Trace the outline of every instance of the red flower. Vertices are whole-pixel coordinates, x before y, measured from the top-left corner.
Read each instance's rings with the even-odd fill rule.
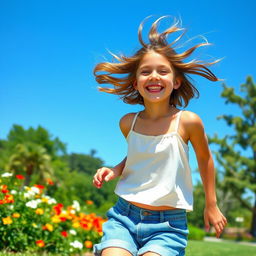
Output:
[[[60,215],[63,207],[63,204],[59,204],[61,203],[58,204],[54,206],[53,207],[54,210],[56,215]]]
[[[39,185],[35,184],[34,187],[36,187],[40,189],[41,190],[45,188],[43,185]]]
[[[46,180],[47,184],[50,185],[54,185],[54,182],[49,178],[47,179]]]
[[[8,188],[7,190],[7,185],[2,185],[2,191],[1,189],[2,193],[4,193],[5,194],[9,192]]]
[[[4,203],[14,203],[14,199],[13,195],[6,194],[4,198]]]
[[[93,205],[95,203],[91,200],[86,200],[86,204],[89,205]]]
[[[16,175],[16,178],[22,180],[26,178],[22,175]]]
[[[65,222],[67,219],[68,218],[62,217],[60,217],[61,222]]]
[[[45,246],[45,242],[42,240],[37,240],[36,243],[38,247],[44,247]]]
[[[68,235],[67,231],[62,231],[61,234],[63,237],[67,237]]]

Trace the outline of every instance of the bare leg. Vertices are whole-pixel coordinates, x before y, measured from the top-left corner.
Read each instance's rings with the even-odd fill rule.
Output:
[[[121,248],[109,247],[111,248],[108,248],[104,249],[101,255],[104,256],[132,256],[132,254],[126,250]]]

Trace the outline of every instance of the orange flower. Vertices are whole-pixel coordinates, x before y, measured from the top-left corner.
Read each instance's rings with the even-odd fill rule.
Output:
[[[9,216],[5,218],[2,218],[3,224],[6,225],[12,224],[13,221],[12,220],[10,216]]]
[[[91,230],[93,228],[93,224],[85,220],[82,220],[80,223],[81,227],[86,230]]]
[[[42,227],[43,230],[47,230],[51,232],[53,231],[53,226],[52,225],[47,223],[46,225]]]
[[[54,182],[49,178],[47,178],[46,181],[48,185],[54,185]]]
[[[6,188],[8,188],[7,185],[2,185],[1,188],[2,193],[6,194],[7,193],[10,191]]]
[[[67,231],[62,231],[61,234],[63,237],[67,237],[68,235]]]
[[[20,214],[18,213],[13,213],[12,216],[14,218],[19,218],[20,216]]]
[[[16,175],[16,178],[22,180],[26,178],[22,175]]]
[[[4,203],[14,203],[14,199],[13,195],[6,194],[4,198]]]
[[[43,247],[45,246],[45,242],[42,240],[37,240],[36,243],[37,246],[42,248]]]
[[[89,249],[92,248],[93,244],[91,241],[85,241],[84,243],[85,247]]]
[[[37,208],[35,212],[35,213],[39,215],[43,215],[44,211],[42,208]]]
[[[95,203],[91,200],[87,200],[86,203],[88,205],[93,205]]]

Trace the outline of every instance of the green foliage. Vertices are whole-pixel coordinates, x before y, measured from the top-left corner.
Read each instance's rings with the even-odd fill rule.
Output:
[[[249,229],[250,227],[251,216],[251,212],[246,208],[242,208],[240,203],[233,195],[231,191],[226,191],[223,185],[223,181],[217,177],[216,184],[216,189],[218,205],[225,216],[228,220],[228,225],[231,226],[236,227],[238,223],[236,221],[237,216],[243,216],[244,219],[243,226]],[[194,187],[194,210],[188,213],[188,222],[194,226],[203,229],[204,227],[204,219],[203,214],[205,205],[204,198],[204,192],[202,183],[198,182]],[[250,198],[244,198],[249,203]],[[218,174],[218,171],[215,172]]]
[[[74,200],[78,200],[82,205],[88,200],[92,200],[94,203],[94,210],[99,214],[104,215],[106,209],[116,201],[116,197],[113,191],[115,187],[116,181],[111,181],[107,183],[100,189],[95,188],[92,184],[93,175],[98,168],[98,161],[96,158],[96,165],[94,166],[92,165],[89,167],[93,173],[93,174],[84,173],[84,172],[71,171],[66,161],[64,162],[60,159],[53,162],[53,166],[55,178],[54,177],[55,184],[49,192],[51,196],[62,202],[66,204],[70,204]],[[89,156],[85,155],[88,160]],[[94,164],[94,161],[89,162]]]
[[[194,196],[194,207],[193,205],[194,210],[191,212],[190,212],[187,214],[188,218],[188,222],[192,224],[192,225],[200,228],[204,228],[204,219],[203,215],[205,204],[205,199],[204,192],[203,188],[202,183],[198,182],[194,187],[193,198]]]
[[[54,158],[60,155],[62,155],[66,153],[66,147],[64,143],[59,140],[59,138],[53,138],[53,136],[44,128],[40,126],[39,125],[36,129],[32,127],[25,129],[22,126],[18,125],[13,125],[13,126],[7,136],[7,140],[0,140],[0,152],[3,151],[8,152],[9,154],[13,153],[14,150],[17,144],[23,144],[30,143],[34,144],[39,145],[45,149],[47,154],[51,156],[51,158]],[[3,166],[0,167],[3,168]]]
[[[28,186],[30,183],[31,176],[36,173],[40,180],[45,180],[47,176],[53,175],[51,165],[50,163],[51,159],[49,155],[46,152],[45,148],[41,146],[34,143],[27,143],[23,144],[17,144],[14,152],[11,156],[7,165],[6,164],[6,169],[15,173],[24,174],[25,176],[25,181],[24,185]]]
[[[248,77],[246,83],[240,86],[241,92],[241,96],[236,94],[235,93],[233,88],[224,85],[222,94],[221,96],[225,98],[225,103],[227,104],[231,103],[237,105],[241,111],[236,113],[236,115],[223,115],[218,118],[223,119],[228,125],[234,128],[234,134],[225,136],[224,138],[220,138],[216,135],[209,140],[210,142],[219,146],[218,151],[215,152],[216,158],[223,170],[223,175],[222,188],[225,193],[231,193],[233,197],[239,202],[240,206],[249,210],[253,213],[251,232],[256,238],[256,197],[255,198],[254,211],[252,206],[244,196],[247,192],[249,190],[256,195],[256,85],[254,83],[251,77]]]
[[[103,166],[104,162],[99,158],[95,158],[94,156],[90,155],[81,154],[71,153],[73,154],[63,156],[65,157],[62,158],[67,161],[69,165],[71,171],[73,171],[75,170],[82,173],[90,175],[94,175],[97,169]]]
[[[188,226],[189,232],[189,234],[188,239],[191,240],[203,240],[206,234],[204,230],[201,229],[191,225]]]

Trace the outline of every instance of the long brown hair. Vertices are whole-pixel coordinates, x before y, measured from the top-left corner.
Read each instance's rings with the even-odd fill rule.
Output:
[[[107,88],[99,87],[99,90],[105,92],[118,95],[122,98],[125,103],[132,104],[143,104],[143,99],[137,90],[135,90],[133,85],[136,80],[136,72],[140,62],[144,55],[150,51],[154,51],[166,57],[174,69],[175,73],[175,76],[180,78],[182,82],[180,87],[172,92],[170,99],[170,104],[175,106],[177,105],[186,107],[188,104],[190,99],[199,95],[198,91],[192,83],[188,74],[194,74],[199,75],[213,81],[218,81],[218,79],[207,67],[216,63],[218,61],[210,62],[204,62],[200,60],[194,60],[187,62],[182,62],[187,58],[198,48],[209,45],[210,44],[206,42],[198,44],[181,53],[177,53],[174,49],[174,45],[176,45],[180,39],[184,36],[185,32],[184,32],[171,43],[167,43],[167,37],[171,34],[183,30],[183,28],[179,27],[177,22],[160,34],[157,30],[160,20],[167,16],[163,16],[156,20],[152,25],[149,32],[149,43],[145,43],[142,38],[142,32],[144,23],[140,24],[138,32],[139,41],[142,46],[133,56],[129,57],[121,55],[119,56],[112,53],[111,54],[117,62],[104,62],[97,64],[94,70],[94,74],[98,83],[101,84],[110,84],[114,85],[114,88]]]

